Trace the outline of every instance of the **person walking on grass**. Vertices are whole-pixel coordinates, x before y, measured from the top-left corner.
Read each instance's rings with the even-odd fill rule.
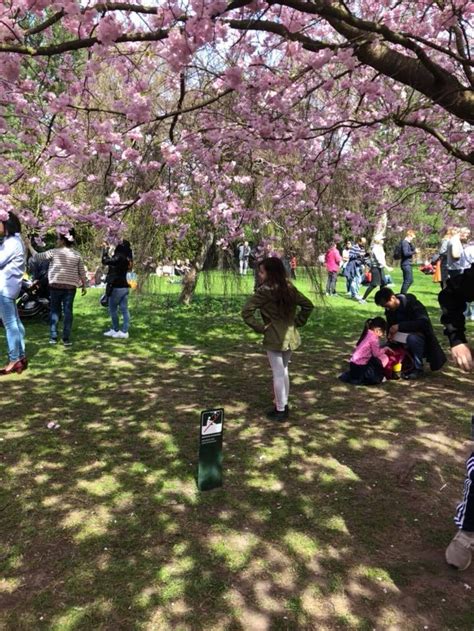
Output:
[[[469,267],[463,273],[448,280],[445,288],[439,293],[438,300],[442,310],[441,322],[444,326],[444,333],[448,338],[453,359],[458,367],[465,372],[471,372],[474,367],[473,355],[466,337],[466,322],[464,314],[467,304],[474,301],[474,266]],[[462,501],[458,504],[454,520],[458,531],[448,546],[445,554],[447,563],[459,570],[466,570],[471,563],[474,549],[474,451],[468,457],[466,463],[467,470]]]
[[[383,245],[384,241],[384,237],[376,237],[373,242],[370,253],[370,263],[371,281],[363,296],[363,300],[366,300],[372,291],[377,287],[381,288],[386,285],[385,278],[385,267],[388,271],[392,271],[392,268],[387,265],[386,261],[386,257]]]
[[[366,240],[364,237],[360,237],[355,244],[352,245],[349,252],[349,260],[344,270],[344,274],[349,284],[351,298],[358,301],[360,303],[365,303],[365,300],[359,295],[359,291],[363,276],[366,257]]]
[[[336,290],[337,278],[342,260],[342,258],[336,246],[336,242],[332,242],[328,250],[325,255],[325,264],[327,273],[326,296],[336,295]]]
[[[26,252],[20,235],[21,231],[21,225],[17,217],[10,211],[4,220],[0,220],[0,318],[5,329],[8,352],[8,363],[0,371],[1,376],[13,373],[20,373],[28,367],[25,351],[25,329],[19,317],[16,302],[21,290],[22,280],[26,267]]]
[[[50,306],[51,310],[50,323],[50,344],[56,344],[58,340],[58,323],[63,311],[64,317],[62,339],[64,347],[72,346],[71,338],[73,319],[73,305],[77,288],[81,287],[83,297],[86,293],[87,278],[82,256],[73,248],[75,236],[72,229],[67,233],[58,234],[57,247],[42,253],[34,253],[34,262],[46,260],[50,261],[48,276],[50,291]]]
[[[289,417],[288,397],[290,384],[289,379],[288,365],[293,351],[300,347],[301,339],[297,329],[306,323],[314,307],[311,301],[295,288],[288,280],[281,259],[274,257],[269,257],[260,262],[258,266],[259,287],[254,295],[250,297],[242,310],[242,317],[246,324],[258,333],[263,335],[263,346],[266,351],[272,371],[275,407],[267,412],[267,416],[270,420],[283,421]],[[261,320],[255,317],[256,310],[260,312]]]
[[[106,278],[106,295],[108,298],[108,306],[112,324],[112,328],[105,332],[104,336],[116,339],[127,339],[129,336],[129,325],[130,319],[128,305],[129,285],[127,279],[127,274],[130,267],[131,251],[129,244],[127,249],[123,242],[116,246],[113,256],[109,255],[109,250],[107,244],[103,243],[102,264],[108,266],[108,272]],[[118,312],[119,308],[122,315],[122,327],[120,330]]]

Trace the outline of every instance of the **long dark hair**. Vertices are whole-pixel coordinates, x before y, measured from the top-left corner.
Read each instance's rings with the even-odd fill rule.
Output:
[[[382,317],[377,316],[377,317],[367,319],[364,328],[360,337],[357,343],[358,346],[365,338],[369,330],[372,330],[376,328],[380,328],[386,332],[387,326],[386,320]]]
[[[17,216],[13,213],[9,211],[7,220],[2,221],[4,228],[5,234],[5,238],[21,232],[21,224]]]
[[[277,304],[283,315],[289,316],[296,303],[296,291],[294,287],[288,280],[285,268],[281,259],[277,257],[269,257],[264,259],[259,263],[259,267],[263,267],[266,272],[267,276],[265,283],[271,290]]]

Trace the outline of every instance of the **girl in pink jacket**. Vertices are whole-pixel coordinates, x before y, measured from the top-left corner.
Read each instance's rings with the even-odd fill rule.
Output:
[[[344,373],[339,377],[342,381],[356,385],[375,385],[381,383],[385,380],[384,373],[384,368],[389,362],[389,356],[392,351],[387,347],[382,348],[380,345],[380,340],[386,337],[387,324],[384,318],[380,317],[375,317],[366,321],[363,331],[349,362],[349,370]]]

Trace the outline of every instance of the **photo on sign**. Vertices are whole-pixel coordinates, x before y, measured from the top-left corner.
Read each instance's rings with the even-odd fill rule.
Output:
[[[220,410],[212,412],[205,415],[202,422],[201,433],[202,436],[208,436],[221,433],[222,431],[222,414]]]

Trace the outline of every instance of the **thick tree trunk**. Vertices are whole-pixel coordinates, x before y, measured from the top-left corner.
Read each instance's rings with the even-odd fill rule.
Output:
[[[225,260],[224,251],[222,248],[219,248],[217,254],[217,269],[220,271],[224,270],[224,264]]]
[[[386,235],[387,226],[388,222],[388,215],[386,209],[378,216],[373,235],[373,240],[380,238],[384,239]]]
[[[197,284],[199,273],[202,269],[214,240],[214,232],[209,232],[205,237],[201,245],[200,250],[191,265],[190,271],[185,274],[183,278],[183,284],[181,293],[179,299],[179,303],[187,305],[191,303]]]

